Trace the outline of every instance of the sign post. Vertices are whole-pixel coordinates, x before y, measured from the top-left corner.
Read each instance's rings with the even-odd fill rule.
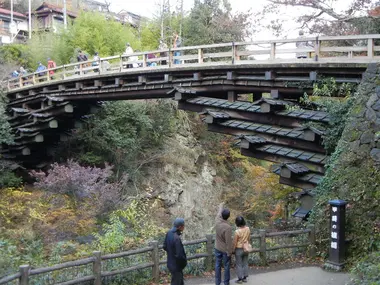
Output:
[[[345,253],[346,249],[345,240],[345,218],[346,202],[342,200],[329,200],[330,208],[330,237],[329,256],[325,266],[338,271],[342,270],[345,263]]]

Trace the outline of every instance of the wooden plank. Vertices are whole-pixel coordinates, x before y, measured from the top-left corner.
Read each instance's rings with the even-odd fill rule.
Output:
[[[102,273],[102,277],[106,277],[123,274],[133,271],[139,270],[147,268],[152,268],[154,265],[154,263],[145,263],[138,265],[127,268],[122,269],[118,270],[103,272]]]
[[[290,147],[323,154],[326,152],[323,147],[315,143],[289,137],[279,135],[256,131],[250,130],[245,130],[237,128],[230,127],[224,126],[212,123],[208,123],[208,131],[231,135],[257,135],[267,140],[268,144],[269,143],[277,144],[283,146],[288,146]]]
[[[268,233],[267,232],[266,237],[278,237],[282,236],[286,237],[298,235],[306,234],[310,232],[312,230],[308,229],[303,229],[299,230],[286,231],[276,232]]]
[[[348,40],[355,40],[374,39],[380,39],[380,34],[369,34],[367,35],[357,35],[339,36],[321,36],[320,35],[319,40],[324,41],[329,41]]]
[[[363,47],[345,46],[339,46],[325,47],[321,46],[320,48],[320,52],[366,52],[368,48],[369,47]]]
[[[304,189],[311,189],[315,188],[316,185],[309,182],[303,181],[296,179],[287,178],[283,177],[279,177],[279,181],[281,185],[282,184],[297,188]]]
[[[20,278],[21,276],[20,272],[18,272],[18,273],[7,276],[0,279],[0,284],[6,284],[12,281]]]
[[[118,258],[125,257],[133,255],[141,254],[142,253],[150,252],[154,249],[153,248],[152,246],[143,248],[140,249],[134,250],[112,254],[102,255],[101,259],[104,260],[106,260]]]
[[[82,259],[74,261],[66,262],[61,264],[53,265],[55,266],[41,268],[35,269],[30,270],[30,275],[36,275],[51,272],[58,270],[65,269],[71,267],[75,267],[89,264],[93,263],[94,259],[93,257],[90,258]]]
[[[241,154],[246,156],[253,157],[259,159],[278,163],[295,162],[301,163],[307,167],[312,171],[317,173],[324,174],[325,170],[324,167],[319,164],[311,163],[304,161],[299,160],[290,158],[291,157],[285,157],[273,154],[270,154],[258,151],[253,151],[245,149],[241,149]]]

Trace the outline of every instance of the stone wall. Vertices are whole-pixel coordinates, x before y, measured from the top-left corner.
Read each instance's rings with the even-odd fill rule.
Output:
[[[348,141],[349,145],[348,151],[351,151],[363,158],[367,157],[373,160],[373,161],[376,166],[380,166],[380,75],[380,69],[378,64],[371,64],[363,77],[363,81],[360,86],[358,92],[349,125],[347,126],[343,135],[343,140]]]
[[[313,210],[312,218],[317,227],[318,235],[322,251],[328,250],[329,232],[328,219],[325,218],[328,213],[328,201],[332,199],[341,199],[348,202],[346,231],[349,242],[348,254],[353,258],[357,258],[368,252],[380,249],[380,192],[380,64],[370,64],[356,93],[351,99],[353,104],[350,110],[348,119],[341,138],[329,162],[325,176],[322,182],[316,189],[316,205]]]

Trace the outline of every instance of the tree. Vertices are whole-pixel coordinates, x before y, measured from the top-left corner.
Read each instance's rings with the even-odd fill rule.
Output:
[[[6,105],[7,99],[0,88],[0,147],[1,149],[1,144],[11,144],[13,141],[13,136],[11,132],[11,127],[8,121],[8,117],[6,113]],[[9,63],[4,63],[0,65],[0,82],[3,82],[8,76],[14,68],[14,65]]]
[[[286,7],[296,7],[304,11],[301,15],[295,18],[296,22],[299,24],[299,28],[308,30],[311,34],[318,33],[328,35],[339,35],[361,33],[369,33],[379,29],[375,23],[379,22],[377,18],[367,14],[376,5],[375,0],[352,0],[344,11],[339,11],[339,4],[337,0],[267,0],[268,4],[264,7],[263,11],[258,12],[255,18],[259,21],[263,20],[269,14],[280,14],[280,10]],[[282,20],[274,20],[268,26],[278,34],[282,31]],[[367,28],[371,25],[371,29]]]
[[[14,0],[13,3],[13,7],[14,11],[22,13],[27,13],[29,8],[27,0]],[[5,9],[11,10],[11,1],[7,0],[0,0],[0,7],[1,7]],[[32,11],[36,9],[39,5],[41,5],[43,1],[41,0],[33,0],[31,1],[32,7]]]
[[[185,45],[196,45],[220,43],[236,41],[244,41],[245,37],[249,35],[249,19],[250,13],[242,13],[232,14],[232,9],[228,0],[196,0],[189,16],[185,20],[184,31]]]
[[[115,21],[111,19],[107,19],[105,15],[95,12],[82,12],[76,19],[73,24],[64,35],[64,37],[72,49],[79,48],[92,55],[97,51],[102,56],[107,56],[118,55],[124,52],[126,42],[129,42],[134,49],[140,48],[140,44],[133,28]]]

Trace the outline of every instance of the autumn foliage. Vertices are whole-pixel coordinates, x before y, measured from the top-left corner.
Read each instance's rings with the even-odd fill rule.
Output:
[[[120,195],[119,190],[121,187],[122,182],[109,182],[113,175],[112,170],[112,166],[106,164],[105,168],[89,167],[84,167],[69,159],[65,165],[60,165],[56,163],[52,165],[50,170],[46,173],[42,171],[32,171],[31,175],[38,180],[34,185],[35,187],[46,191],[50,194],[61,194],[66,195],[71,198],[74,205],[78,207],[83,207],[86,201],[91,201],[92,208],[96,210],[98,214],[101,214],[116,206],[120,200]]]

